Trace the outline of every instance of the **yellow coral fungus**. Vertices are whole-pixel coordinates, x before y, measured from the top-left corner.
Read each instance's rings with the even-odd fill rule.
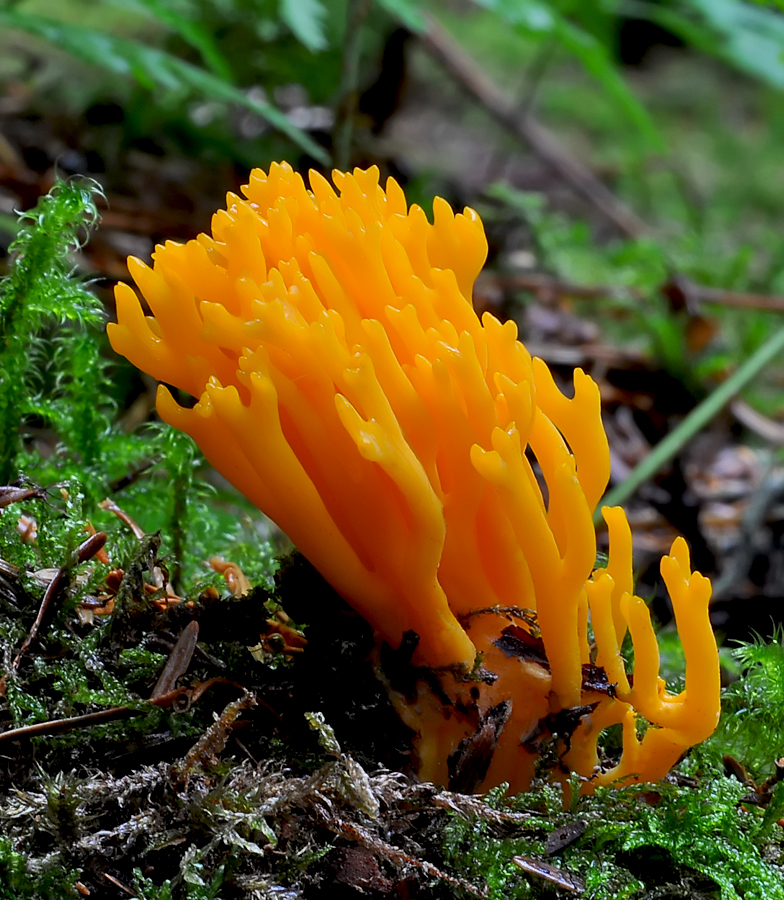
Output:
[[[252,172],[249,184],[213,217],[212,236],[157,248],[153,269],[131,258],[130,269],[153,314],[146,318],[132,287],[117,286],[118,324],[108,326],[112,346],[146,372],[199,398],[192,410],[181,407],[161,385],[157,406],[163,420],[191,435],[214,465],[282,528],[317,569],[393,648],[411,631],[418,638],[413,663],[430,671],[403,695],[394,682],[388,689],[403,719],[415,730],[421,776],[468,790],[509,781],[513,790],[526,789],[545,745],[557,759],[555,778],[572,769],[593,783],[660,779],[684,750],[713,732],[719,711],[719,662],[708,619],[709,581],[690,569],[687,547],[680,538],[662,564],[686,652],[686,687],[678,696],[668,695],[658,674],[658,649],[646,606],[633,593],[630,531],[620,508],[603,510],[610,532],[609,566],[594,572],[596,546],[592,515],[609,479],[609,455],[596,383],[577,369],[572,399],[562,395],[545,363],[529,356],[512,323],[474,314],[471,288],[487,254],[483,226],[474,210],[455,215],[445,200],[435,199],[433,225],[391,178],[382,190],[376,169],[333,174],[337,193],[321,175],[310,173],[310,189],[286,164]],[[624,754],[613,768],[602,767],[596,742],[603,729],[621,724]],[[635,649],[635,678],[628,678],[619,650],[628,629]],[[637,736],[637,714],[650,722],[642,740]]]

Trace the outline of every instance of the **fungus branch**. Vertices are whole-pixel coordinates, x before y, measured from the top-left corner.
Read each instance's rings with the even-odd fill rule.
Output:
[[[685,749],[712,733],[719,710],[718,658],[707,615],[710,584],[691,570],[686,545],[679,540],[661,564],[687,651],[686,691],[673,698],[658,677],[658,651],[645,604],[633,595],[631,537],[622,509],[604,509],[612,540],[608,569],[595,572],[596,542],[592,516],[609,479],[609,454],[596,383],[577,369],[572,400],[561,393],[547,367],[520,344],[514,323],[474,314],[471,291],[488,249],[481,221],[471,208],[457,214],[437,197],[432,225],[391,178],[383,190],[376,169],[333,174],[337,190],[315,172],[309,186],[285,164],[252,173],[243,198],[230,193],[209,234],[183,245],[170,242],[156,250],[153,269],[131,258],[130,270],[153,313],[146,317],[132,287],[117,286],[118,324],[108,326],[113,347],[150,374],[199,398],[191,410],[179,405],[165,386],[157,392],[161,418],[194,437],[210,461],[282,528],[336,590],[375,627],[379,639],[397,648],[411,632],[418,636],[412,662],[422,673],[414,688],[387,683],[394,705],[416,733],[421,776],[445,784],[456,771],[478,788],[509,782],[513,790],[526,789],[547,746],[556,748],[553,777],[564,780],[569,767],[593,782],[659,779]],[[624,755],[616,767],[602,772],[596,744],[603,728],[620,722],[624,731]],[[510,607],[535,611],[535,621],[516,626],[536,653],[509,652]],[[635,647],[636,669],[632,687],[618,651],[628,629]],[[638,712],[654,725],[640,742],[635,732]],[[467,677],[480,657],[482,679]]]

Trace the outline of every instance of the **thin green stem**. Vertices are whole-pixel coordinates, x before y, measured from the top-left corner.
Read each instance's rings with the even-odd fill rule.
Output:
[[[733,374],[692,410],[680,424],[651,450],[632,471],[626,479],[608,492],[594,515],[595,523],[601,522],[600,507],[620,505],[627,501],[641,485],[652,477],[668,462],[677,455],[688,442],[717,415],[726,404],[760,373],[762,369],[784,351],[784,327],[776,332],[745,361]]]
[[[349,0],[347,12],[346,34],[344,39],[342,68],[334,135],[334,161],[337,168],[345,172],[350,165],[354,123],[358,99],[358,88],[359,66],[362,27],[370,9],[370,0]]]

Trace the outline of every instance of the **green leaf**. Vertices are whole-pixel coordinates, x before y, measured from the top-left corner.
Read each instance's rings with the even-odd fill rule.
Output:
[[[711,27],[720,33],[724,41],[724,50],[727,58],[739,68],[778,87],[784,87],[784,17],[775,11],[752,7],[737,0],[690,0],[691,4],[699,11]]]
[[[379,5],[383,7],[389,14],[399,20],[413,32],[420,32],[424,30],[426,25],[424,17],[421,12],[419,3],[415,0],[378,0]]]
[[[114,5],[147,14],[177,34],[200,54],[203,61],[216,76],[228,81],[232,79],[231,68],[210,34],[200,23],[178,12],[171,3],[164,0],[112,0]]]
[[[553,34],[556,27],[556,16],[549,4],[538,2],[534,0],[473,0],[477,5],[493,12],[510,25],[517,26],[531,34],[543,33],[548,34]]]
[[[321,0],[280,0],[280,13],[281,17],[301,43],[313,52],[326,49],[328,44],[323,27],[323,21],[326,17],[327,11]]]
[[[649,20],[669,30],[702,52],[719,57],[734,67],[778,88],[784,88],[784,16],[775,10],[753,7],[739,0],[688,0],[688,5],[698,16],[689,16],[679,10],[647,2],[634,2],[629,8],[635,15]]]
[[[186,92],[195,91],[205,96],[244,106],[263,118],[303,150],[324,165],[328,165],[330,160],[326,151],[304,132],[291,123],[283,113],[269,103],[253,100],[237,87],[209,72],[156,48],[150,47],[135,41],[112,36],[99,31],[38,16],[21,13],[11,9],[0,9],[0,27],[14,28],[37,36],[87,63],[98,66],[123,76],[131,76],[141,85],[151,91],[157,88],[172,92]]]
[[[280,110],[268,103],[253,100],[240,90],[205,71],[173,57],[170,58],[175,69],[183,76],[183,80],[191,87],[209,96],[242,105],[259,115],[288,137],[303,150],[324,165],[330,165],[330,157],[326,150],[318,144],[303,131],[292,124]]]

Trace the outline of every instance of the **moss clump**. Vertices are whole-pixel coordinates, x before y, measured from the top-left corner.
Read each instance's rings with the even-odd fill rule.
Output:
[[[784,898],[782,831],[777,821],[784,810],[784,794],[777,790],[767,810],[742,803],[749,791],[736,780],[716,772],[692,779],[677,773],[665,784],[635,786],[619,790],[599,789],[594,795],[581,797],[565,811],[559,789],[542,786],[527,794],[504,800],[500,792],[488,799],[499,812],[531,816],[511,834],[484,820],[469,822],[456,818],[446,830],[446,853],[450,863],[468,879],[484,877],[491,898],[551,896],[552,880],[522,871],[513,858],[535,859],[561,873],[563,887],[571,881],[596,900],[654,897],[736,900],[741,897],[756,900]]]
[[[773,776],[776,759],[784,755],[784,632],[778,629],[770,642],[755,641],[732,648],[731,655],[738,677],[724,693],[722,718],[718,730],[705,749],[712,750],[715,756],[730,754],[746,768],[751,779],[760,780]]]
[[[39,201],[35,209],[23,215],[19,231],[9,250],[12,261],[10,272],[0,283],[0,370],[4,374],[0,391],[0,483],[7,484],[19,475],[18,462],[21,449],[21,425],[37,417],[54,426],[87,466],[97,459],[101,433],[110,425],[102,403],[96,401],[106,383],[105,365],[98,356],[95,334],[104,322],[99,302],[81,278],[73,277],[74,263],[72,254],[79,249],[98,217],[95,200],[101,189],[90,181],[61,181]]]

